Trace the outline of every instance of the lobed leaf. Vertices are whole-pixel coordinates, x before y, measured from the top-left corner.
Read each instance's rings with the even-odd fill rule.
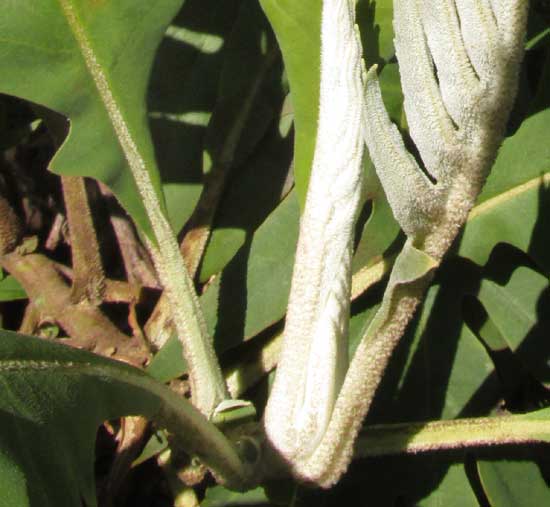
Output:
[[[0,488],[5,498],[10,498],[10,506],[38,505],[59,507],[80,505],[82,499],[87,506],[96,506],[94,480],[94,447],[97,428],[103,421],[127,415],[139,415],[158,420],[176,434],[188,452],[200,455],[206,464],[212,459],[224,469],[223,461],[218,461],[222,454],[229,451],[230,460],[236,460],[230,468],[240,462],[232,445],[187,401],[136,368],[86,352],[50,342],[2,330],[0,335]]]
[[[141,168],[144,178],[149,179],[158,201],[163,202],[154,150],[149,133],[145,103],[145,93],[154,55],[166,27],[181,5],[181,0],[158,0],[152,3],[135,2],[131,0],[112,1],[74,0],[45,0],[38,3],[31,0],[23,0],[3,5],[0,46],[0,92],[16,96],[47,107],[68,117],[70,122],[68,136],[50,164],[50,169],[59,174],[93,177],[107,184],[147,236],[153,236],[146,210],[129,167]]]
[[[506,282],[502,284],[489,279],[483,280],[479,289],[478,298],[486,310],[489,317],[496,327],[508,346],[522,361],[529,372],[547,386],[550,382],[550,348],[547,344],[547,333],[550,326],[547,309],[550,302],[548,297],[549,289],[547,277],[527,267],[519,266],[514,271]]]
[[[550,259],[537,239],[536,232],[547,224],[548,210],[547,183],[550,177],[550,147],[546,141],[550,135],[550,110],[546,109],[527,118],[516,132],[503,143],[492,171],[482,192],[470,214],[460,242],[458,254],[468,258],[481,265],[486,263],[493,248],[500,242],[509,243],[530,254],[546,272],[550,272]]]

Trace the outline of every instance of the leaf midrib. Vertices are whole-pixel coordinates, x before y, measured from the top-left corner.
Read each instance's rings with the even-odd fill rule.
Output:
[[[509,201],[517,196],[521,195],[532,189],[536,188],[542,184],[550,184],[550,173],[547,172],[521,184],[512,187],[507,190],[492,197],[475,206],[470,213],[466,223],[477,218],[482,215],[489,212],[494,208],[504,203]]]
[[[113,91],[108,78],[99,61],[83,24],[71,0],[58,0],[60,7],[74,37],[88,71],[94,83],[99,96],[104,107],[133,176],[150,222],[155,223],[163,222],[164,217],[146,163],[140,152]],[[153,241],[154,235],[146,234]]]

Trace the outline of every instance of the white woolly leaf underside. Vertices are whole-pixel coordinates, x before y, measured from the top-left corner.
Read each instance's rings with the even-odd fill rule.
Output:
[[[285,458],[294,462],[305,460],[317,446],[324,434],[347,367],[347,342],[354,224],[361,198],[363,142],[363,106],[364,88],[362,78],[361,46],[354,26],[354,3],[347,0],[330,0],[322,3],[320,101],[316,145],[309,187],[301,223],[284,336],[283,351],[266,411],[265,421],[267,434],[272,444]]]
[[[408,152],[396,127],[391,123],[383,105],[375,68],[368,72],[366,91],[366,144],[395,216],[409,238],[427,234],[440,218],[453,212],[450,208],[449,194],[462,180],[483,181],[492,164],[516,90],[518,64],[522,56],[522,40],[526,14],[526,2],[522,0],[394,0],[395,43],[405,101],[404,105],[411,137],[419,152],[425,171],[420,168],[412,155]],[[452,206],[465,207],[472,204],[476,195],[465,196]],[[472,193],[479,189],[479,185],[472,185]]]
[[[410,133],[425,167],[421,169],[384,109],[375,68],[367,74],[364,94],[360,43],[355,29],[354,0],[324,0],[322,10],[321,45],[321,89],[317,140],[309,189],[302,221],[288,310],[282,355],[265,416],[266,433],[272,446],[288,462],[296,476],[328,487],[336,482],[351,460],[354,441],[369,404],[362,389],[379,385],[368,380],[369,365],[376,364],[377,357],[363,357],[357,353],[345,375],[353,226],[359,202],[363,135],[396,219],[409,238],[406,250],[425,255],[423,274],[437,264],[465,219],[493,162],[516,89],[519,64],[522,54],[527,5],[526,0],[394,0],[395,42]],[[408,298],[387,318],[376,319],[381,329],[368,331],[371,354],[385,353],[377,333],[402,332],[416,305],[414,298]],[[430,236],[433,244],[440,245],[422,252],[412,246]],[[388,299],[398,282],[390,283]]]

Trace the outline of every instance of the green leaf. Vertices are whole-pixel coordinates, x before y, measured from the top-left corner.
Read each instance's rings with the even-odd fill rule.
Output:
[[[255,506],[270,505],[263,488],[259,487],[243,493],[231,491],[221,486],[216,486],[207,489],[204,500],[200,503],[202,507],[238,507],[250,505]]]
[[[315,0],[303,0],[298,2],[293,0],[259,0],[273,28],[282,51],[286,71],[288,76],[295,117],[295,155],[294,166],[296,190],[300,206],[304,206],[317,135],[320,73],[320,39],[322,2]]]
[[[393,0],[358,0],[356,9],[357,13],[357,21],[360,31],[364,54],[367,68],[375,64],[382,64],[387,62],[393,57],[395,52],[393,42]]]
[[[548,344],[548,331],[550,324],[548,312],[549,300],[549,285],[546,277],[529,268],[521,266],[516,268],[510,278],[503,285],[488,279],[483,280],[479,289],[478,297],[509,348],[521,359],[529,371],[542,382],[546,384],[550,384],[550,348]]]
[[[530,254],[533,258],[546,272],[550,272],[550,259],[547,250],[535,234],[537,230],[548,230],[548,186],[550,166],[550,146],[547,141],[550,136],[550,108],[526,119],[514,135],[506,140],[501,148],[497,159],[478,202],[470,214],[460,242],[458,254],[469,258],[481,266],[486,263],[493,248],[500,242],[506,242]]]
[[[23,288],[15,278],[11,276],[4,277],[6,278],[0,280],[0,301],[7,301],[23,299],[27,299],[27,295]]]
[[[188,371],[188,367],[183,354],[183,348],[182,343],[178,340],[177,336],[172,336],[153,358],[151,362],[146,369],[147,373],[160,382],[164,383],[181,376]]]
[[[224,437],[188,402],[138,369],[82,351],[43,340],[0,330],[0,490],[10,501],[10,506],[36,505],[62,507],[80,505],[82,498],[88,506],[96,506],[94,482],[93,455],[97,428],[103,421],[127,415],[140,415],[158,420],[176,434],[188,452],[201,455],[205,463],[219,458],[221,450],[214,451],[215,447],[229,445]],[[230,454],[239,461],[232,447],[225,447]]]
[[[132,463],[132,467],[134,467],[161,453],[169,447],[168,439],[165,431],[159,430],[154,433],[146,444],[141,453]]]
[[[174,230],[180,231],[192,212],[200,196],[204,171],[203,154],[207,131],[217,102],[222,70],[228,57],[228,40],[236,22],[242,2],[238,0],[226,0],[221,4],[215,0],[187,0],[168,28],[155,57],[147,98],[149,121],[156,150],[170,222]]]
[[[499,396],[499,384],[492,376],[494,365],[485,349],[462,319],[462,299],[476,285],[479,274],[463,261],[459,259],[447,263],[438,273],[436,280],[427,292],[422,308],[408,330],[396,352],[389,368],[387,389],[397,389],[391,401],[375,410],[372,421],[382,422],[417,421],[454,418],[460,416],[478,416],[490,414]],[[482,385],[484,388],[478,399],[472,403]]]
[[[273,70],[278,51],[274,36],[263,12],[258,4],[243,2],[238,16],[226,43],[226,56],[222,67],[218,92],[217,103],[208,127],[205,146],[208,158],[212,163],[212,170],[221,170],[242,164],[254,149],[270,125],[278,103],[282,102],[280,68]],[[248,71],[242,72],[244,66]]]
[[[288,190],[287,184],[292,158],[292,135],[281,136],[279,126],[283,115],[287,114],[283,108],[279,117],[275,118],[265,137],[259,144],[253,155],[238,170],[234,171],[233,178],[229,183],[219,207],[215,224],[201,267],[200,279],[203,283],[223,270],[239,250],[277,207]]]
[[[1,411],[0,426],[0,490],[11,499],[10,505],[76,506],[82,497],[88,505],[95,505],[93,458],[95,436],[98,426],[105,420],[127,414],[153,415],[159,411],[159,400],[133,385],[126,377],[134,375],[143,382],[140,374],[127,367],[81,352],[3,331],[0,345]],[[113,373],[103,373],[104,368],[110,368]],[[115,380],[114,372],[119,372],[120,380]]]
[[[298,221],[299,211],[296,196],[292,191],[257,230],[253,237],[245,244],[216,281],[210,285],[201,300],[209,330],[214,334],[216,349],[220,352],[228,349],[257,334],[268,326],[280,320],[286,311],[298,231]]]
[[[153,238],[149,220],[129,167],[146,178],[157,201],[163,202],[153,146],[149,134],[145,104],[145,94],[153,57],[167,25],[181,4],[181,0],[157,0],[153,4],[124,0],[113,2],[90,0],[45,0],[38,3],[31,0],[22,0],[3,4],[2,41],[0,55],[1,91],[48,107],[68,117],[70,121],[69,134],[52,161],[49,169],[60,174],[90,176],[106,183],[145,233]]]
[[[550,489],[536,462],[520,460],[516,461],[505,460],[499,461],[485,460],[478,462],[478,471],[483,489],[491,505],[501,507],[532,506],[550,505]]]
[[[439,507],[443,505],[447,507],[478,507],[479,503],[472,489],[468,487],[469,482],[464,467],[462,463],[455,464],[450,465],[438,485],[425,497],[416,504],[419,507]]]
[[[436,452],[424,455],[383,457],[363,460],[352,467],[349,474],[335,488],[323,495],[331,500],[322,504],[332,507],[339,507],[342,503],[342,498],[358,499],[353,505],[374,505],[378,507],[440,507],[444,506],[459,507],[478,507],[479,505],[473,492],[469,486],[463,463],[449,463],[449,458]],[[316,502],[307,503],[304,505],[319,505],[319,497]]]
[[[227,45],[228,56],[224,62],[220,84],[219,100],[208,128],[207,143],[207,154],[212,166],[212,180],[224,178],[226,182],[223,198],[219,204],[215,223],[201,267],[200,280],[204,282],[222,270],[245,242],[245,238],[254,232],[283,197],[280,187],[286,179],[292,155],[291,139],[287,132],[281,137],[279,126],[282,116],[287,114],[284,105],[285,95],[280,57],[273,34],[259,5],[244,3]],[[241,72],[244,65],[248,72]]]

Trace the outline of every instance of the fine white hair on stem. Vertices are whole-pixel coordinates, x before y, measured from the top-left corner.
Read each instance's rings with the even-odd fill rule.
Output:
[[[362,179],[364,90],[361,47],[355,25],[354,2],[350,0],[324,0],[322,8],[320,88],[320,99],[316,145],[305,207],[301,218],[300,231],[285,329],[283,351],[265,415],[265,427],[268,438],[274,450],[290,462],[299,476],[301,465],[315,449],[324,434],[347,367],[347,342],[351,280],[351,262],[354,234],[354,224],[360,203]]]
[[[265,430],[272,449],[285,461],[296,477],[328,487],[338,480],[352,458],[354,441],[390,358],[429,283],[430,276],[463,225],[495,157],[516,90],[527,8],[526,0],[394,0],[395,42],[410,134],[417,147],[423,168],[411,154],[385,111],[374,67],[363,80],[361,49],[354,27],[354,0],[324,0],[322,10],[321,33],[321,85],[318,133],[307,201],[302,219],[281,359],[265,416]],[[381,306],[367,328],[345,375],[352,231],[359,200],[362,149],[360,136],[364,134],[366,143],[394,215],[408,237],[392,271]]]
[[[523,52],[522,40],[526,21],[527,4],[526,0],[394,0],[395,44],[404,96],[404,106],[411,136],[418,150],[424,169],[420,167],[406,149],[385,111],[374,68],[369,71],[367,81],[365,138],[376,169],[396,218],[407,235],[421,242],[452,216],[452,222],[445,225],[451,233],[430,255],[441,257],[473,203],[493,162],[515,94],[519,65]],[[432,176],[433,182],[424,183],[424,172]]]

